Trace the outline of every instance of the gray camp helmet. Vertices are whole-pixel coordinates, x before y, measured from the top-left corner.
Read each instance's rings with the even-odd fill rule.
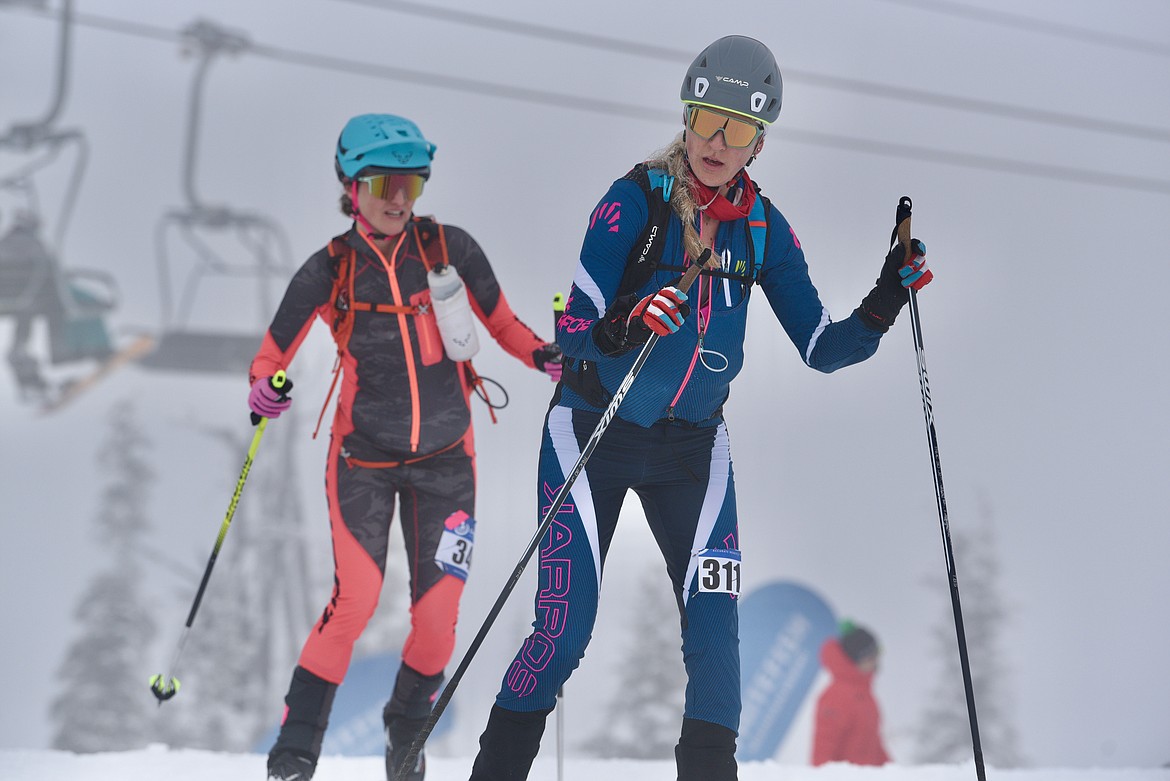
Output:
[[[782,80],[780,70],[771,51],[762,42],[746,36],[730,35],[719,39],[706,47],[688,68],[681,90],[681,100],[686,104],[706,105],[750,116],[766,124],[774,122],[779,116],[782,98]]]

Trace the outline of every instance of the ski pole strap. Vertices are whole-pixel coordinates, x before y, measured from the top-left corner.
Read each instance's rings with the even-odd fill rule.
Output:
[[[486,384],[483,378],[478,374],[470,360],[464,362],[467,370],[467,377],[470,384],[470,390],[475,392],[485,403],[488,408],[490,417],[493,424],[497,424],[498,420],[495,413],[496,406],[491,401],[488,395]],[[502,406],[506,406],[507,402],[506,400]]]
[[[686,271],[679,282],[676,287],[685,294],[688,291],[701,272],[708,264],[712,262],[712,250],[706,247],[696,261]],[[718,266],[717,262],[711,264],[715,267]]]

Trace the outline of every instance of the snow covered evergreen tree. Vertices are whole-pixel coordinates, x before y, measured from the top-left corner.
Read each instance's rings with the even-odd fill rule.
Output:
[[[281,489],[272,468],[280,453],[270,433],[259,450],[226,535],[194,623],[176,676],[182,683],[181,695],[160,716],[164,740],[171,746],[221,751],[252,751],[258,737],[279,719],[281,706],[272,675],[276,662],[270,663],[269,655],[275,618],[265,597],[276,574],[270,541],[275,524],[273,494]],[[203,432],[224,443],[226,456],[221,480],[225,510],[253,432],[238,428],[205,428]],[[175,600],[188,605],[198,581],[183,585]],[[196,552],[198,570],[202,573],[207,561],[202,550]],[[208,519],[208,545],[214,540]],[[279,659],[282,668],[288,659]]]
[[[67,650],[57,681],[61,691],[51,705],[51,719],[54,726],[53,748],[77,752],[116,751],[143,747],[150,741],[152,712],[156,707],[146,685],[155,626],[150,605],[144,602],[142,544],[149,526],[148,493],[154,476],[149,466],[149,444],[128,401],[115,404],[109,418],[109,431],[97,457],[98,467],[109,476],[95,515],[96,551],[105,555],[105,563],[84,593],[75,612],[78,634]]]
[[[259,740],[278,725],[290,674],[306,634],[316,617],[310,610],[306,590],[311,579],[306,562],[296,451],[289,443],[302,431],[294,408],[269,427],[254,462],[206,590],[176,677],[182,681],[182,693],[161,717],[163,738],[172,746],[224,751],[253,751]],[[226,509],[253,432],[238,425],[220,428],[204,427],[203,432],[224,444],[226,457],[222,474],[223,500]],[[184,586],[177,598],[187,608],[197,581]],[[198,569],[202,573],[207,559],[199,558]],[[215,525],[208,523],[209,546]]]
[[[668,577],[658,568],[646,568],[636,592],[639,599],[630,600],[625,607],[631,616],[623,625],[629,632],[611,704],[598,732],[581,747],[591,755],[602,758],[673,759],[683,717],[686,677],[681,652],[680,620],[677,603]]]
[[[990,509],[985,505],[981,512],[983,527],[976,531],[950,527],[962,605],[962,614],[972,680],[981,746],[986,764],[999,768],[1019,767],[1027,764],[1018,748],[1018,740],[1012,716],[1011,685],[1000,649],[1004,625],[1008,612],[998,589],[1000,564],[996,552],[996,542]],[[971,730],[959,658],[955,626],[948,589],[944,616],[932,632],[932,639],[941,668],[939,677],[930,694],[930,705],[922,715],[916,738],[916,759],[923,763],[952,763],[969,761],[973,758]]]
[[[275,723],[280,713],[276,703],[265,709],[266,667],[263,638],[265,623],[256,611],[256,582],[248,573],[256,571],[240,563],[249,557],[246,528],[232,529],[231,547],[225,545],[207,589],[176,675],[182,682],[181,694],[160,713],[166,742],[172,746],[222,751],[247,751],[252,749],[266,715]]]

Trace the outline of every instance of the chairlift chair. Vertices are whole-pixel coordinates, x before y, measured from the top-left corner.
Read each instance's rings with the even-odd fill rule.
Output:
[[[7,356],[22,398],[44,400],[53,392],[42,370],[45,358],[39,358],[33,344],[34,324],[41,318],[47,322],[49,347],[47,363],[54,365],[107,358],[116,350],[104,319],[118,304],[117,286],[112,275],[93,269],[65,269],[56,253],[42,235],[43,221],[34,183],[34,175],[54,162],[63,149],[72,148],[76,152],[54,235],[56,247],[60,247],[80,187],[89,151],[83,134],[75,130],[56,130],[52,128],[63,106],[67,83],[72,0],[63,0],[56,85],[50,108],[40,120],[15,124],[0,136],[0,148],[28,155],[33,158],[20,169],[0,177],[0,191],[16,192],[23,204],[12,216],[0,240],[0,317],[13,319],[13,338]]]
[[[186,207],[171,210],[161,218],[155,233],[163,324],[156,349],[139,363],[152,369],[245,375],[262,341],[266,323],[260,321],[249,330],[236,326],[228,327],[219,323],[234,319],[212,311],[215,328],[195,323],[197,314],[207,321],[206,297],[200,298],[204,283],[219,277],[251,278],[258,290],[259,303],[249,303],[246,307],[262,317],[273,309],[269,288],[274,282],[286,283],[291,273],[289,243],[279,226],[267,217],[203,203],[193,187],[198,135],[204,87],[209,66],[219,54],[242,52],[249,45],[245,37],[201,20],[184,29],[184,45],[199,57],[193,79],[189,109],[185,158],[182,181],[187,199]],[[181,281],[174,279],[170,249],[177,236],[194,259]],[[245,249],[247,261],[229,261],[211,240],[232,237]]]

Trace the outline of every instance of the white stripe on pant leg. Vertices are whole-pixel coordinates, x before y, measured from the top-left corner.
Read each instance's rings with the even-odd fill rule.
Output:
[[[723,547],[724,540],[709,540],[727,496],[730,471],[730,458],[729,439],[725,423],[719,423],[712,446],[709,478],[692,545],[692,553],[683,585],[683,596],[684,606],[689,600],[689,585],[697,570],[698,564],[697,554],[702,550],[712,546]]]
[[[573,410],[557,405],[549,412],[548,427],[554,450],[560,465],[562,476],[567,476],[575,466],[581,455],[573,424]],[[577,512],[580,517],[588,539],[594,561],[598,592],[600,594],[601,580],[600,549],[596,514],[586,471],[582,469],[565,501],[573,503]]]

